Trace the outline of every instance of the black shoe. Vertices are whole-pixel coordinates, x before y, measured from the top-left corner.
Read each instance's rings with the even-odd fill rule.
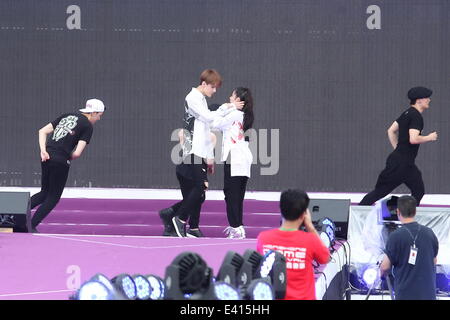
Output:
[[[165,226],[163,234],[163,236],[174,237],[178,237],[178,236],[172,224],[168,226]]]
[[[172,221],[172,217],[173,219],[175,213],[171,206],[170,208],[163,209],[159,211],[159,215],[163,223],[164,227],[163,237],[164,236],[177,236],[177,235],[173,227]]]
[[[31,228],[31,233],[41,233],[34,227]]]
[[[186,237],[186,223],[184,223],[177,217],[173,217],[172,220],[173,226],[175,230],[178,237]]]
[[[164,232],[163,235],[165,237],[178,237],[178,234],[174,231],[170,232]]]
[[[199,238],[204,237],[204,236],[200,229],[196,228],[198,229],[190,229],[186,232],[186,236],[192,238]]]
[[[177,236],[177,235],[173,227],[174,226],[165,226],[164,229],[162,236]]]
[[[163,209],[159,211],[159,215],[164,225],[171,225],[172,218],[174,217],[175,213],[172,207],[168,207],[170,208]]]

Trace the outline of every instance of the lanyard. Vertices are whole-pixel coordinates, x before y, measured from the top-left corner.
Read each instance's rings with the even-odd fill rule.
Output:
[[[413,240],[413,248],[416,248],[415,243],[417,238],[420,231],[420,227],[421,227],[419,223],[418,226],[418,230],[416,236],[414,237],[409,229],[405,226],[404,226],[405,228],[411,236],[411,237]]]

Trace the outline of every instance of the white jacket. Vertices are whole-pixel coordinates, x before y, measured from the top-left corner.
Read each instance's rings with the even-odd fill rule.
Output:
[[[191,91],[185,98],[186,103],[185,108],[185,121],[190,121],[189,118],[195,118],[192,135],[191,137],[185,137],[185,142],[183,148],[183,157],[193,153],[194,154],[202,158],[214,158],[213,153],[213,147],[211,143],[210,130],[210,124],[214,119],[223,117],[229,113],[236,110],[236,108],[225,108],[215,111],[209,111],[205,96],[200,91],[193,87]]]
[[[211,125],[211,128],[221,130],[223,133],[221,161],[226,161],[231,152],[230,160],[231,162],[231,176],[245,176],[250,177],[251,167],[253,157],[249,147],[249,143],[245,139],[243,127],[243,121],[244,113],[241,111],[236,109],[223,117],[215,118]],[[225,103],[217,110],[223,113],[227,107]]]

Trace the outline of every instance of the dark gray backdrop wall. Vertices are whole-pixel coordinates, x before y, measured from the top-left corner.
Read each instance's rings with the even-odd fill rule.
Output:
[[[82,108],[87,98],[97,97],[105,102],[107,109],[103,119],[96,124],[92,141],[81,158],[73,162],[67,186],[94,187],[178,188],[170,155],[176,143],[170,140],[172,132],[181,126],[184,96],[197,84],[200,72],[206,68],[215,68],[224,76],[223,85],[209,103],[224,103],[235,86],[246,86],[252,89],[255,102],[255,131],[266,130],[279,130],[279,155],[272,154],[272,166],[279,158],[279,169],[276,175],[261,175],[261,168],[271,166],[262,164],[258,156],[249,185],[249,190],[277,190],[296,186],[310,191],[363,192],[372,188],[391,148],[386,135],[387,128],[408,105],[406,93],[410,87],[418,85],[430,86],[434,91],[430,110],[425,112],[425,133],[438,130],[439,142],[421,145],[417,162],[423,173],[427,193],[450,193],[449,149],[450,53],[450,5],[448,0],[402,0],[390,1],[212,0],[132,1],[110,0],[1,0],[0,5],[0,73],[1,129],[0,186],[40,186],[40,165],[37,131],[61,113]],[[222,166],[218,165],[216,175],[211,178],[211,189],[222,188]],[[377,28],[369,29],[374,17],[371,5],[379,6],[380,12]],[[76,4],[80,14],[72,10]]]

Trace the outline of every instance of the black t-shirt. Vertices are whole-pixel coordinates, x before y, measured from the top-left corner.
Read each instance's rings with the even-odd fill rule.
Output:
[[[403,112],[400,116],[396,121],[399,125],[399,129],[398,142],[395,152],[401,155],[403,159],[414,161],[417,155],[419,147],[419,144],[411,144],[410,141],[409,129],[417,129],[421,133],[423,129],[423,118],[421,114],[418,110],[413,107],[411,107]]]
[[[73,113],[67,113],[60,116],[51,123],[54,129],[53,133],[48,136],[46,147],[52,161],[55,161],[70,164],[69,160],[72,152],[80,140],[84,140],[87,144],[89,143],[93,133],[93,127],[86,116],[78,112]]]
[[[390,235],[386,244],[385,252],[393,266],[394,284],[395,295],[397,300],[432,300],[436,299],[436,267],[434,263],[434,259],[438,253],[439,244],[436,236],[430,228],[420,225],[416,222],[404,224]],[[417,234],[415,245],[418,251],[415,265],[408,264],[411,248]]]

